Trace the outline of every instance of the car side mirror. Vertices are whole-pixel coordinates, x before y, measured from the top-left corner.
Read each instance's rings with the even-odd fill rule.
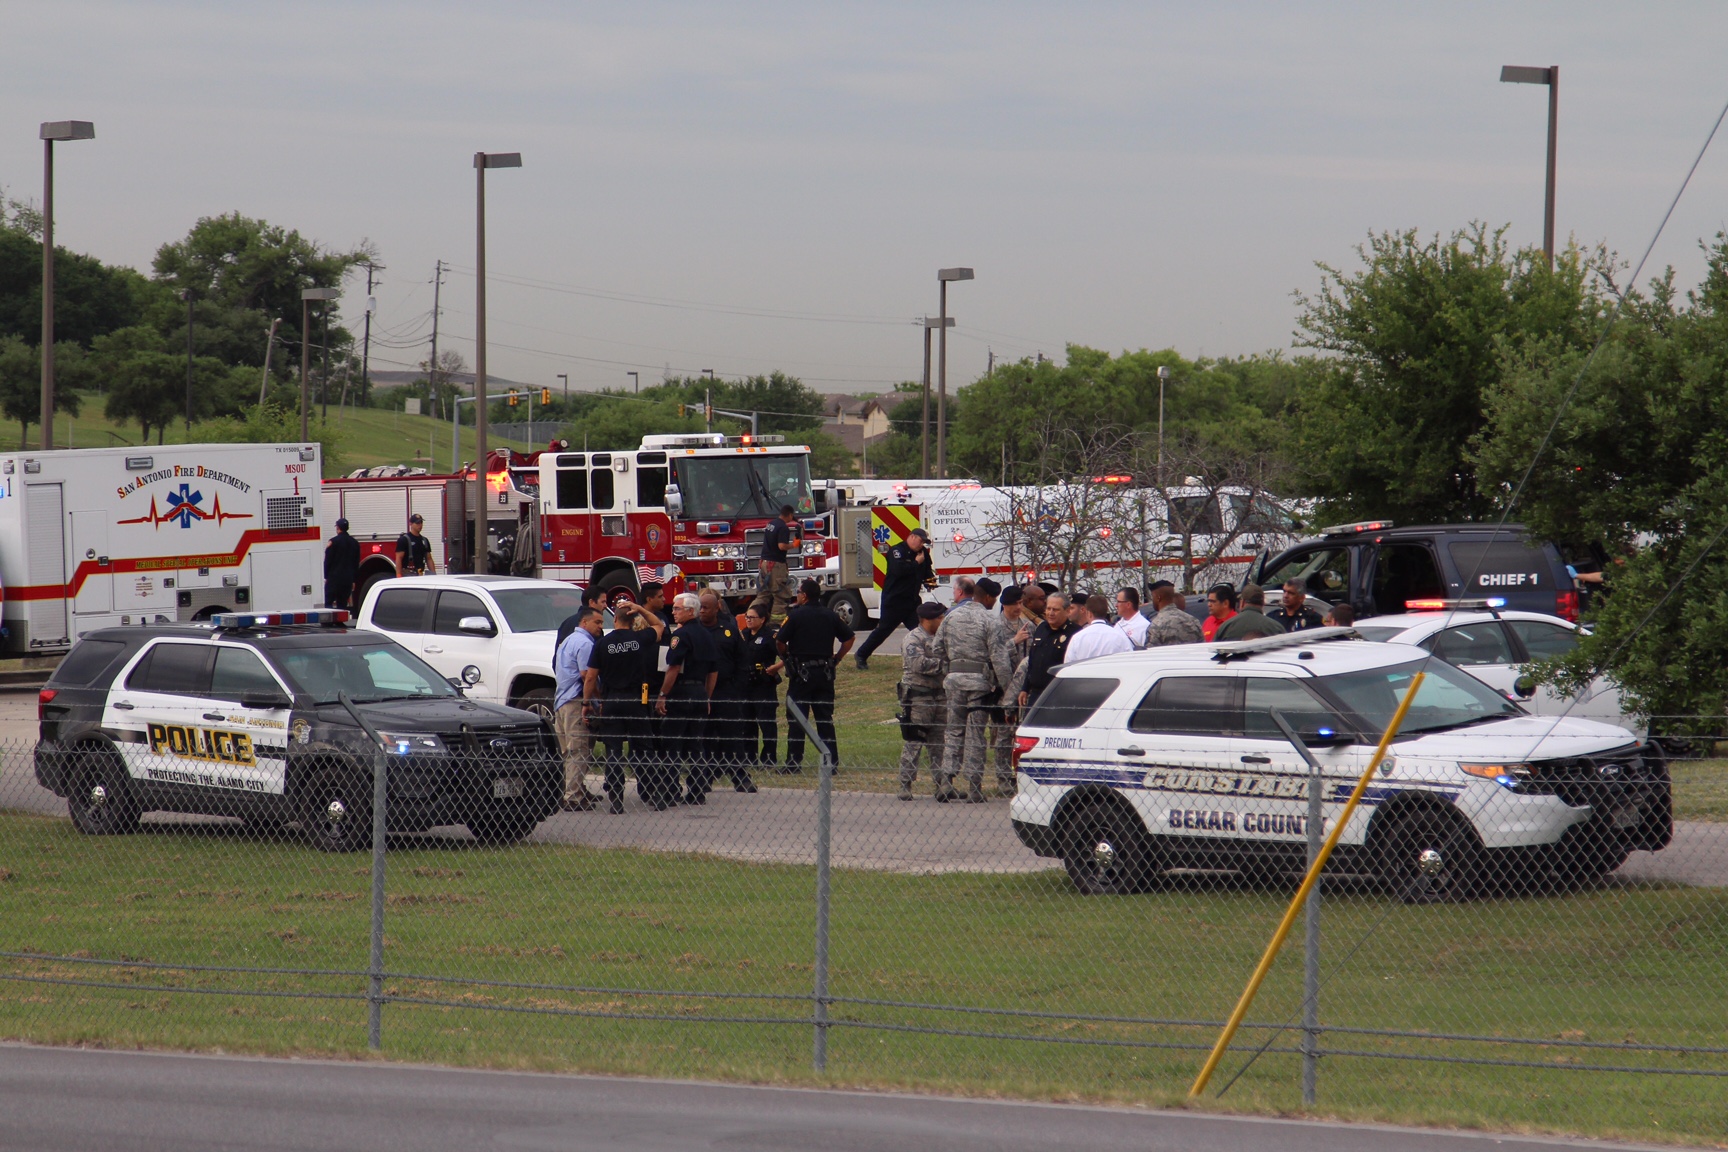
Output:
[[[1526,674],[1519,676],[1514,683],[1513,690],[1515,697],[1520,700],[1526,700],[1535,695],[1537,688],[1537,682],[1533,676]]]
[[[684,512],[684,507],[680,490],[676,484],[670,484],[665,488],[664,499],[664,505],[669,517],[673,519],[682,519]]]
[[[487,617],[481,616],[462,617],[457,624],[460,632],[489,636],[496,634],[496,629],[491,621]]]
[[[291,698],[281,692],[267,691],[241,692],[238,703],[244,708],[266,710],[279,710],[291,707]]]
[[[465,695],[465,682],[459,677],[451,676],[446,678],[447,683],[460,695]]]

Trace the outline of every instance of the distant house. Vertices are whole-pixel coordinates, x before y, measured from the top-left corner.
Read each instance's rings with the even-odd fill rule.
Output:
[[[871,451],[887,437],[891,430],[890,417],[893,409],[906,400],[917,398],[911,394],[893,393],[878,397],[862,398],[848,394],[828,394],[824,396],[824,430],[839,440],[856,459],[862,475],[869,476],[874,474],[869,462]]]

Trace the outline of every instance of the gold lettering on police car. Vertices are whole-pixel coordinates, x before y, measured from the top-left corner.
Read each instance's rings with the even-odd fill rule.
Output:
[[[148,725],[149,748],[154,755],[168,754],[177,758],[198,761],[253,766],[256,762],[251,737],[245,733],[154,723]]]

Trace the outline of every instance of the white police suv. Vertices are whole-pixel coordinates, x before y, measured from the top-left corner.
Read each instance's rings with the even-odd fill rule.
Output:
[[[1231,869],[1256,874],[1300,872],[1307,852],[1310,766],[1272,718],[1276,709],[1319,765],[1324,817],[1336,820],[1416,671],[1427,675],[1378,775],[1342,835],[1332,870],[1374,875],[1408,895],[1460,896],[1487,886],[1568,884],[1603,876],[1635,850],[1660,850],[1672,836],[1671,789],[1664,760],[1625,729],[1594,721],[1534,716],[1465,673],[1413,646],[1361,641],[1349,629],[1324,629],[1234,644],[1174,646],[1101,658],[1061,669],[1016,733],[1019,791],[1010,808],[1014,830],[1034,853],[1061,859],[1078,890],[1118,894],[1147,887],[1173,868]]]

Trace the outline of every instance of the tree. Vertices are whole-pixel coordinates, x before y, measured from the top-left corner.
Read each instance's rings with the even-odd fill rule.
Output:
[[[193,441],[216,443],[300,443],[297,395],[289,403],[284,392],[269,397],[263,404],[243,405],[239,416],[219,416],[193,427]],[[342,458],[339,451],[342,435],[336,428],[314,417],[309,423],[309,433],[312,439],[320,443],[324,477],[342,475]]]
[[[39,350],[15,335],[0,335],[0,411],[20,425],[19,449],[26,449],[29,439],[29,428],[40,418],[41,396],[41,359]],[[81,398],[77,389],[89,379],[89,369],[81,348],[73,342],[57,342],[55,346],[56,368],[55,411],[78,415],[81,410]]]
[[[147,281],[133,269],[106,266],[100,260],[55,246],[55,333],[57,345],[62,339],[87,348],[96,336],[140,321],[151,289]],[[33,345],[40,341],[42,305],[41,214],[32,207],[0,197],[0,336],[14,335]]]
[[[1421,239],[1415,230],[1374,234],[1358,250],[1364,267],[1348,273],[1322,263],[1323,281],[1316,296],[1297,295],[1301,310],[1296,345],[1333,354],[1312,364],[1297,399],[1295,458],[1306,490],[1322,498],[1330,514],[1441,522],[1479,519],[1492,513],[1496,498],[1481,488],[1465,450],[1484,427],[1484,400],[1498,385],[1505,356],[1536,344],[1554,350],[1587,347],[1599,329],[1605,305],[1596,283],[1612,262],[1602,250],[1587,256],[1574,246],[1559,256],[1551,272],[1540,250],[1507,248],[1504,228],[1491,232],[1479,222],[1444,238]]]

